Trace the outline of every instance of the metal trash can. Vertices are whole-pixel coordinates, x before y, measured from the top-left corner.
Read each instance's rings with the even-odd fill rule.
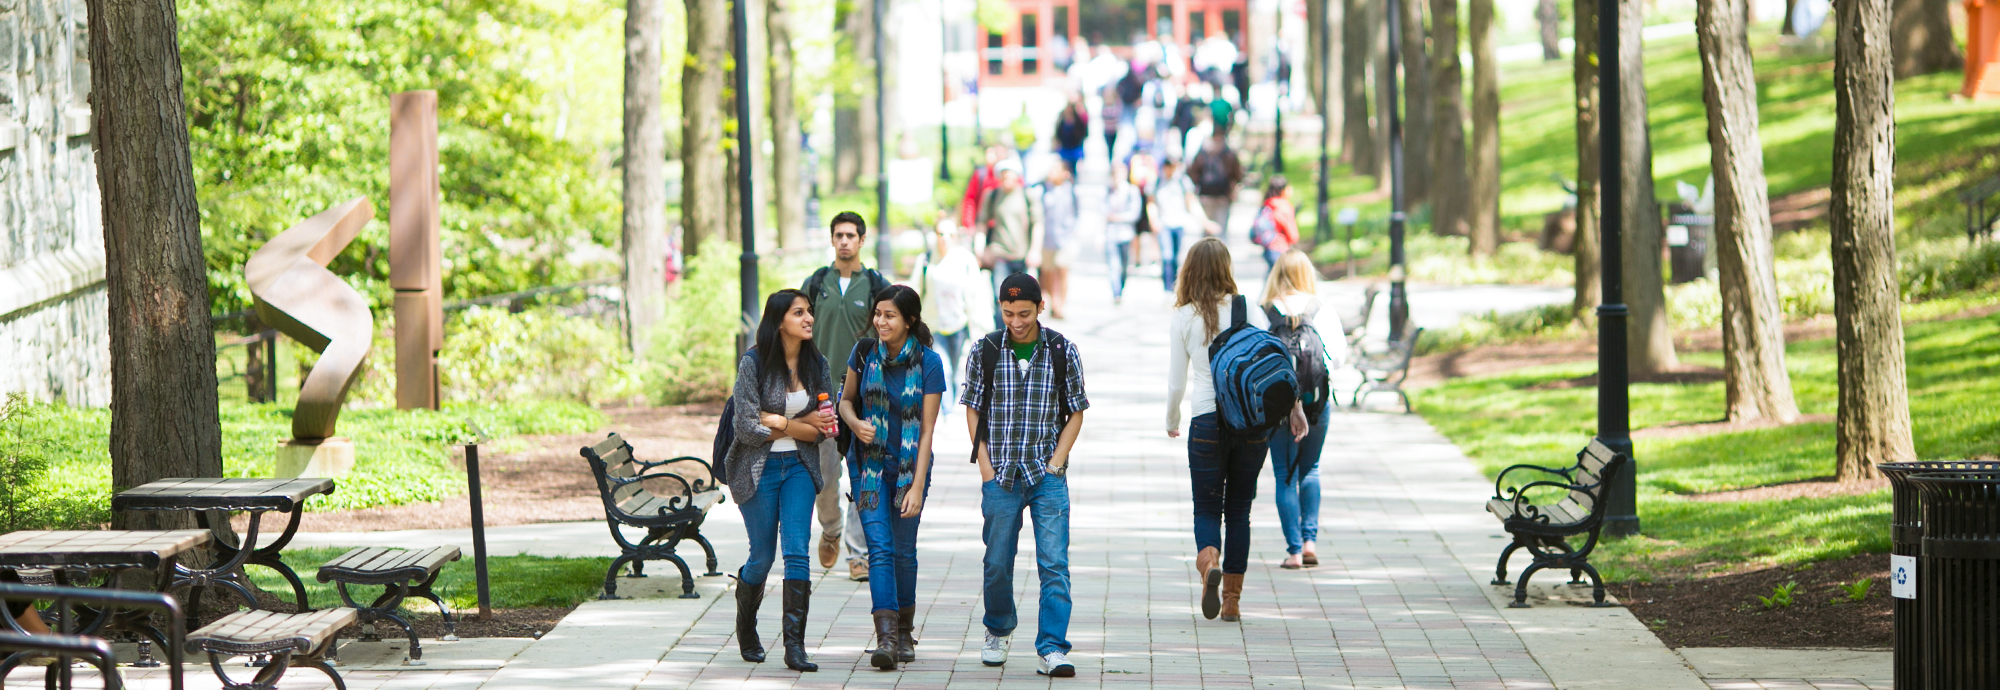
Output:
[[[1921,592],[1923,687],[1932,690],[1986,689],[2000,687],[2000,604],[2000,472],[1959,471],[1915,474],[1907,478],[1921,496],[1923,519],[1922,555],[1918,566],[1918,587]]]
[[[1914,574],[1920,572],[1915,561],[1920,557],[1923,535],[1923,519],[1919,492],[1907,479],[1915,473],[1966,471],[2000,471],[2000,461],[1927,461],[1877,464],[1877,468],[1889,479],[1892,489],[1892,517],[1891,586],[1894,633],[1894,678],[1897,688],[1924,689],[1924,663],[1921,644],[1923,625],[1922,606],[1924,590],[1915,586]],[[1911,578],[1900,585],[1894,580],[1900,575]]]

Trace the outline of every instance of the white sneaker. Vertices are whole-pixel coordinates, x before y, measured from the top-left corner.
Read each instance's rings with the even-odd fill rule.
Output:
[[[1010,645],[1011,636],[995,636],[989,632],[985,634],[985,639],[981,654],[981,662],[987,666],[1001,666],[1007,661]]]
[[[1075,673],[1075,668],[1068,660],[1065,653],[1058,651],[1041,656],[1038,674],[1053,677],[1073,677]]]

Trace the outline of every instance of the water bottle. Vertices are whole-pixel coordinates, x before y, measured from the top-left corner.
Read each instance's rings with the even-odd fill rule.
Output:
[[[833,419],[837,419],[835,409],[827,393],[821,393],[817,395],[819,401],[818,410]],[[830,439],[838,436],[838,422],[830,422],[822,429],[824,437]]]

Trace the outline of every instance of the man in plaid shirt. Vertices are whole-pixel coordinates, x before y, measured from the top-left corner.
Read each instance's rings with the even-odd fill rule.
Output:
[[[1071,609],[1068,561],[1069,501],[1066,479],[1068,461],[1088,407],[1077,349],[1060,334],[1039,326],[1042,298],[1038,281],[1023,272],[1006,278],[997,296],[1006,337],[997,332],[977,341],[970,356],[962,399],[983,480],[985,640],[980,659],[988,666],[1004,665],[1018,619],[1013,594],[1013,569],[1025,510],[1032,515],[1040,586],[1037,644],[1038,674],[1069,678],[1076,672],[1065,655],[1072,649],[1066,638]]]

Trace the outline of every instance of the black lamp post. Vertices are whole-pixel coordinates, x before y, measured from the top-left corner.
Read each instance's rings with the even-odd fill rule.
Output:
[[[1391,340],[1401,341],[1405,334],[1409,311],[1405,281],[1405,194],[1401,113],[1398,106],[1399,92],[1397,79],[1393,76],[1400,67],[1400,38],[1399,0],[1389,0],[1386,4],[1387,38],[1386,53],[1391,56],[1391,78],[1384,81],[1388,92],[1384,97],[1389,106],[1388,134],[1390,155],[1392,202],[1389,227],[1390,241],[1391,285],[1389,309]]]
[[[944,107],[949,104],[950,73],[947,67],[949,48],[949,26],[945,16],[946,0],[940,0],[939,5],[940,32],[939,37],[941,49],[940,53],[941,95],[940,123],[939,128],[941,151],[939,169],[939,180],[946,182],[952,181],[949,159],[949,129]]]
[[[735,104],[737,123],[736,137],[738,164],[737,180],[742,246],[740,261],[740,281],[743,321],[746,327],[739,336],[739,352],[747,350],[750,344],[749,327],[759,319],[758,300],[758,257],[756,253],[756,208],[754,193],[754,124],[750,102],[750,73],[747,0],[734,0],[732,14]]]
[[[887,169],[887,138],[889,134],[885,114],[885,68],[883,30],[884,0],[872,0],[872,22],[874,46],[875,114],[877,141],[876,217],[877,235],[875,242],[878,270],[889,276],[893,276],[893,251],[889,221]]]
[[[1598,43],[1600,167],[1599,171],[1601,242],[1600,270],[1602,303],[1598,308],[1598,438],[1613,450],[1632,457],[1632,444],[1629,434],[1629,380],[1626,325],[1628,309],[1622,298],[1622,213],[1620,81],[1620,3],[1616,0],[1598,0]],[[1635,457],[1619,475],[1607,507],[1605,532],[1614,538],[1639,534],[1640,522],[1636,510],[1636,480],[1637,462]]]

